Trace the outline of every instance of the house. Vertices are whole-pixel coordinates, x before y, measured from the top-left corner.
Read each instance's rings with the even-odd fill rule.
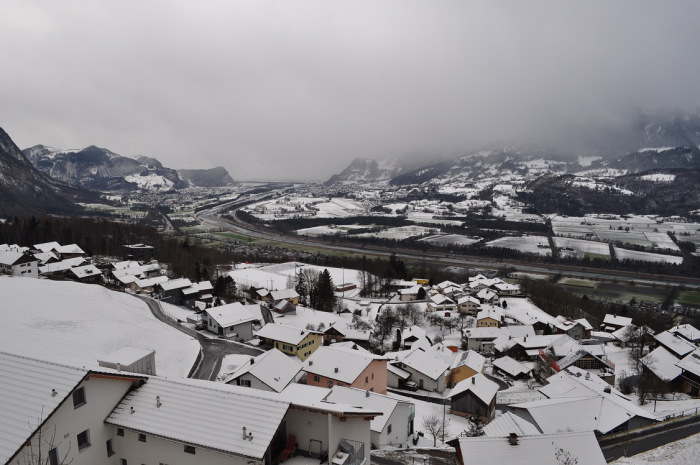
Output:
[[[519,436],[515,434],[505,437],[460,437],[450,442],[456,449],[457,460],[460,465],[496,465],[507,464],[530,465],[561,465],[566,460],[565,453],[577,462],[568,461],[582,465],[605,465],[606,461],[594,434],[590,432],[563,433],[526,436]]]
[[[357,288],[357,284],[353,283],[341,283],[343,284],[336,285],[335,288],[335,292],[342,293],[352,290]]]
[[[495,417],[496,395],[500,386],[487,378],[481,372],[469,378],[461,381],[454,387],[450,393],[450,412],[455,414],[485,419],[485,423],[491,420]]]
[[[183,304],[189,308],[194,308],[197,301],[206,303],[207,304],[212,304],[214,299],[212,294],[213,290],[213,286],[211,282],[206,280],[195,283],[192,283],[190,287],[185,288],[181,290],[182,294]]]
[[[411,377],[411,373],[395,365],[395,363],[399,360],[395,360],[387,364],[387,386],[397,389],[401,388]]]
[[[54,253],[60,260],[64,260],[84,256],[85,252],[76,244],[71,244],[63,246],[56,242],[45,243],[33,245],[35,249],[45,253],[50,252]]]
[[[504,334],[498,327],[478,327],[476,328],[470,328],[465,330],[465,336],[467,339],[467,346],[468,350],[472,350],[484,353],[492,353],[494,349],[494,341]]]
[[[419,292],[422,286],[416,285],[408,288],[399,289],[398,291],[400,301],[404,302],[408,302],[417,300]]]
[[[673,333],[669,331],[665,331],[654,336],[657,343],[664,347],[677,357],[682,358],[696,349],[696,345],[690,342],[678,333]]]
[[[188,278],[177,279],[168,281],[161,283],[157,283],[155,286],[155,292],[160,299],[169,303],[176,305],[181,305],[184,300],[183,290],[191,287],[192,284]]]
[[[393,362],[392,364],[410,373],[410,381],[416,382],[418,388],[428,391],[442,392],[445,389],[451,363],[447,362],[441,358],[430,355],[421,349],[415,349],[398,362]]]
[[[20,252],[10,251],[0,251],[0,274],[6,274],[16,276],[38,278],[39,274],[38,269],[38,261],[34,256]]]
[[[334,322],[322,331],[323,337],[324,345],[329,345],[335,343],[343,342],[347,329],[344,324],[338,324]]]
[[[248,307],[258,307],[258,305],[247,306],[237,302],[234,303],[210,308],[203,311],[202,320],[207,330],[226,338],[233,338],[238,341],[243,342],[249,341],[253,338],[254,324],[258,322],[258,316],[250,311]]]
[[[97,268],[93,264],[77,267],[71,268],[66,271],[66,277],[73,280],[83,283],[99,284],[102,283],[102,272]]]
[[[629,326],[632,322],[632,318],[622,317],[615,314],[606,314],[604,318],[603,324],[601,326],[601,330],[611,333],[625,327]]]
[[[443,311],[451,311],[453,312],[457,310],[457,307],[453,300],[446,296],[441,294],[434,294],[429,297],[427,303],[427,307],[426,311],[430,312]]]
[[[307,373],[306,381],[308,385],[322,387],[344,386],[357,388],[383,394],[387,393],[387,359],[383,356],[377,355],[364,351],[335,347],[321,346],[303,363],[303,370]]]
[[[139,243],[140,244],[125,245],[123,246],[125,250],[125,260],[132,260],[136,261],[145,262],[149,261],[155,258],[155,250],[153,246],[151,246]]]
[[[679,335],[690,342],[696,344],[700,343],[700,331],[693,326],[689,324],[685,324],[670,328],[668,331]]]
[[[52,263],[48,263],[38,268],[40,275],[47,275],[51,274],[62,275],[71,268],[81,266],[86,263],[85,259],[81,257],[77,257],[75,258],[71,258]]]
[[[576,340],[586,339],[590,337],[590,333],[592,326],[583,318],[578,320],[574,320],[560,315],[555,318],[553,329],[554,333],[559,334],[566,334]]]
[[[295,315],[296,313],[296,306],[286,300],[282,300],[274,305],[274,311],[281,315],[288,315],[286,314]]]
[[[492,286],[494,290],[498,293],[499,296],[505,296],[516,295],[520,294],[521,290],[519,285],[510,284],[502,282],[501,283],[497,283]]]
[[[277,462],[289,443],[304,454],[319,457],[324,452],[330,455],[330,460],[346,457],[346,464],[369,463],[370,421],[382,413],[367,408],[323,401],[322,397],[316,397],[315,388],[293,384],[281,394],[254,390],[243,387],[189,380],[170,380],[103,368],[94,369],[76,368],[0,352],[0,389],[5,395],[0,405],[6,414],[0,416],[0,461],[27,465],[37,458],[41,438],[43,453],[42,461],[78,465],[144,463],[177,463],[183,465],[211,464],[222,465],[272,464]]]
[[[284,289],[280,290],[274,290],[269,292],[269,298],[274,302],[272,303],[277,304],[283,300],[285,300],[295,306],[299,304],[299,296],[297,292],[293,289]]]
[[[532,367],[526,365],[508,356],[506,356],[496,359],[492,363],[494,372],[497,373],[499,372],[508,376],[513,379],[520,379],[526,377],[532,371]]]
[[[472,296],[463,296],[457,300],[457,305],[459,313],[464,314],[476,315],[480,304],[480,301],[476,298]]]
[[[484,288],[479,291],[475,296],[484,304],[492,304],[498,300],[498,294],[489,289]]]
[[[260,288],[255,290],[255,293],[253,297],[255,301],[256,300],[266,302],[270,297],[269,298],[270,291],[264,288]]]
[[[281,392],[291,383],[297,382],[301,377],[302,365],[296,357],[289,357],[276,349],[272,349],[262,354],[253,358],[241,366],[233,373],[226,378],[225,383],[257,389],[275,392]]]
[[[321,333],[293,327],[276,323],[266,325],[260,330],[255,333],[262,343],[273,347],[288,355],[296,355],[300,360],[304,361],[316,350],[323,345],[323,337]]]
[[[676,364],[682,370],[681,377],[681,388],[683,392],[696,398],[700,393],[700,349],[696,349],[696,350],[687,355]]]
[[[682,381],[681,375],[683,371],[681,367],[677,366],[680,361],[680,359],[663,347],[659,346],[641,359],[645,373],[653,375],[656,391],[664,392],[681,391]]]
[[[156,284],[167,282],[169,280],[167,276],[160,276],[149,278],[139,279],[131,275],[124,275],[126,276],[130,276],[134,278],[134,280],[130,285],[133,292],[140,293],[151,294],[154,292]]]
[[[504,312],[502,308],[498,306],[487,306],[477,313],[476,322],[476,327],[500,327],[504,321]]]
[[[400,347],[404,349],[410,349],[416,342],[426,340],[429,345],[432,344],[426,334],[426,330],[418,326],[414,325],[404,330],[401,334]]]
[[[454,359],[450,368],[450,373],[449,386],[453,387],[458,383],[479,373],[483,373],[484,367],[486,360],[484,356],[472,350],[469,350],[457,355]]]
[[[379,449],[387,447],[396,447],[407,446],[414,432],[415,406],[413,402],[397,399],[388,395],[384,395],[362,389],[334,386],[325,400],[331,402],[349,405],[361,405],[370,410],[383,413],[382,415],[374,417],[370,423],[372,447]]]

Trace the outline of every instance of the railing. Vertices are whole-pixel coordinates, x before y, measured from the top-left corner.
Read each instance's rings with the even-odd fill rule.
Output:
[[[364,443],[362,442],[346,439],[341,439],[339,446],[339,450],[349,454],[349,458],[345,463],[345,465],[359,465],[363,463],[365,459],[364,447]]]

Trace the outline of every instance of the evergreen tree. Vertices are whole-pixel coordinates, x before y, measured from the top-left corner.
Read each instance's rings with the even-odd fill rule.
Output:
[[[305,304],[306,303],[306,299],[308,292],[306,280],[303,273],[299,273],[296,278],[295,290],[300,297],[301,302]]]
[[[335,289],[331,276],[326,268],[322,273],[320,273],[314,287],[314,303],[313,307],[319,310],[331,312],[334,308],[336,299],[334,293]]]

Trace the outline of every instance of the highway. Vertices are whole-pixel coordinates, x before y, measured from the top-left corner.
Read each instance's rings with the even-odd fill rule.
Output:
[[[239,220],[231,221],[218,215],[222,210],[233,210],[232,218],[236,218],[237,211],[244,206],[257,201],[271,194],[267,192],[242,200],[238,200],[194,214],[196,218],[214,228],[225,230],[249,237],[276,242],[281,244],[314,248],[320,251],[342,251],[362,255],[387,257],[394,253],[399,257],[407,261],[424,263],[432,265],[497,270],[507,267],[519,272],[549,275],[560,275],[568,277],[608,281],[632,281],[637,285],[684,286],[688,289],[700,290],[700,279],[680,276],[665,276],[631,272],[620,270],[608,270],[553,264],[539,264],[513,260],[503,261],[458,255],[440,254],[429,252],[421,253],[398,248],[392,249],[377,247],[363,247],[345,243],[337,243],[331,244],[305,237],[281,235],[250,225]]]

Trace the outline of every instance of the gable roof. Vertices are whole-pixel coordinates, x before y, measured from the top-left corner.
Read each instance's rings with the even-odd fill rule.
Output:
[[[697,376],[700,376],[700,349],[696,349],[696,350],[685,356],[681,361],[677,363],[677,366]]]
[[[226,379],[224,383],[230,383],[248,373],[256,378],[276,392],[280,392],[292,382],[297,375],[302,369],[302,365],[296,357],[289,357],[277,349],[273,348],[243,365]]]
[[[676,326],[668,330],[669,332],[676,333],[682,336],[689,341],[694,342],[700,340],[700,330],[696,329],[693,325],[689,324],[684,324],[682,325]]]
[[[59,243],[54,241],[55,242],[50,242],[38,244],[35,244],[33,247],[37,250],[39,250],[43,252],[50,252],[55,249],[56,249],[61,246],[60,245]]]
[[[86,262],[83,257],[76,257],[52,263],[48,263],[42,266],[39,266],[39,270],[41,274],[48,273],[52,273],[56,272],[65,271],[71,268],[79,266]]]
[[[531,371],[531,369],[525,365],[508,356],[505,356],[500,358],[493,361],[493,365],[511,376],[516,377],[521,374],[525,374]]]
[[[69,271],[73,273],[79,279],[102,274],[100,270],[96,267],[91,264],[90,265],[86,265],[78,267],[71,268]]]
[[[140,288],[144,288],[153,286],[160,283],[167,282],[169,278],[166,276],[158,276],[150,278],[142,279],[135,278],[135,281],[131,281]],[[123,277],[121,278],[116,278],[121,280],[127,277]],[[127,278],[127,280],[129,279],[131,278]]]
[[[660,379],[664,381],[672,381],[682,374],[682,369],[675,364],[680,362],[679,358],[677,357],[662,346],[661,345],[641,359],[641,362]]]
[[[490,437],[508,437],[512,432],[520,436],[542,434],[536,425],[510,412],[506,412],[493,420],[483,427],[484,435]]]
[[[451,370],[462,366],[466,366],[472,369],[477,372],[482,372],[485,364],[486,360],[484,356],[472,350],[467,351],[463,352],[455,357],[451,366]]]
[[[293,289],[283,289],[281,290],[276,290],[270,291],[270,297],[276,301],[284,299],[287,300],[291,300],[299,297],[298,293]]]
[[[38,261],[40,260],[30,255],[26,255],[22,252],[6,251],[0,251],[0,264],[9,265],[14,265],[23,259],[26,261]]]
[[[449,369],[451,363],[447,362],[440,358],[428,354],[422,350],[416,349],[403,358],[402,363],[408,367],[424,375],[433,380],[437,380],[440,376],[444,375],[445,371]]]
[[[696,346],[678,334],[667,331],[665,331],[654,336],[657,341],[677,356],[679,357],[683,357],[697,348]]]
[[[105,421],[109,424],[171,440],[232,454],[262,460],[279,425],[284,418],[290,406],[289,402],[256,395],[255,391],[246,388],[244,392],[234,386],[210,383],[206,384],[191,380],[170,380],[151,376],[146,383],[128,393]],[[242,435],[243,426],[252,434],[253,440],[243,440]],[[161,406],[156,405],[156,396],[160,396]]]
[[[493,381],[489,380],[486,376],[478,372],[476,375],[461,381],[451,390],[449,397],[451,398],[467,392],[470,392],[486,405],[490,405],[499,389],[499,385]]]
[[[321,334],[314,331],[311,331],[304,329],[295,328],[290,326],[277,323],[272,323],[264,325],[264,327],[255,333],[257,337],[288,343],[293,345],[297,345],[306,337],[310,334]]]
[[[172,280],[157,284],[159,287],[165,291],[167,291],[186,288],[191,286],[192,284],[188,278],[181,278]]]
[[[621,326],[623,327],[632,324],[632,318],[625,317],[619,316],[612,314],[606,314],[603,321],[603,325],[610,325]]]
[[[352,405],[362,406],[370,410],[383,413],[382,415],[374,417],[370,422],[370,427],[372,431],[381,433],[384,429],[391,415],[400,403],[412,403],[408,401],[401,401],[390,396],[380,394],[355,388],[347,387],[334,386],[326,397],[326,401]]]
[[[376,360],[386,360],[384,356],[375,355],[368,352],[338,347],[320,346],[304,363],[303,368],[305,372],[341,381],[348,384],[352,384],[371,363]]]
[[[258,319],[258,316],[249,311],[245,306],[238,302],[216,307],[212,307],[204,310],[210,317],[214,319],[219,326],[223,327],[227,327],[253,321]]]

